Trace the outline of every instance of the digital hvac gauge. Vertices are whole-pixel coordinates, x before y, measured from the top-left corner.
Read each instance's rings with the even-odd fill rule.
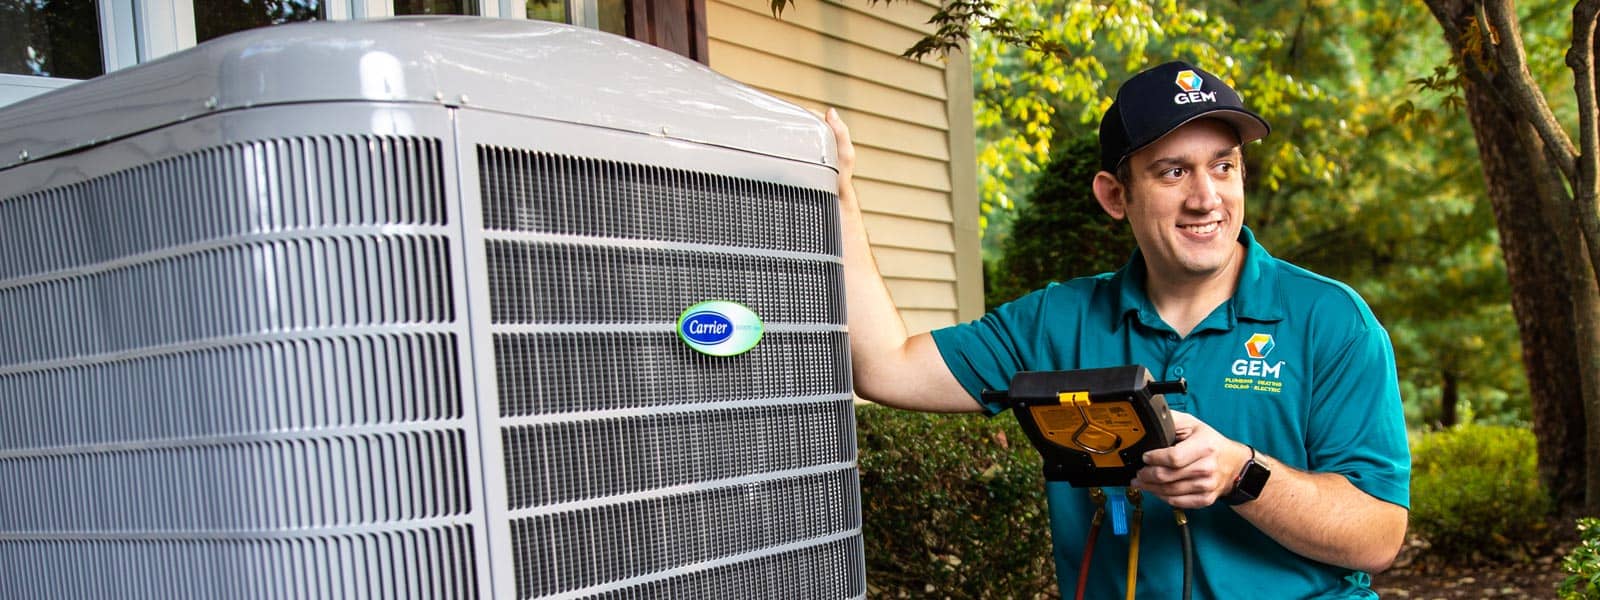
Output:
[[[1076,487],[1125,486],[1143,465],[1142,454],[1149,450],[1171,446],[1176,441],[1172,419],[1164,394],[1186,392],[1186,380],[1153,381],[1150,372],[1140,365],[1078,370],[1019,372],[1011,379],[1009,391],[984,391],[984,400],[1009,406],[1043,459],[1046,480],[1067,482]]]

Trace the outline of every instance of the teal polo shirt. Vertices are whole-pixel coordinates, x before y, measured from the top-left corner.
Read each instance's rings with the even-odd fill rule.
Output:
[[[1144,291],[1145,267],[1138,252],[1121,271],[1054,284],[1000,307],[976,321],[934,331],[932,337],[953,375],[976,400],[984,389],[1004,390],[1015,372],[1143,365],[1159,379],[1187,378],[1188,393],[1165,397],[1173,409],[1190,413],[1231,439],[1240,441],[1300,470],[1339,473],[1361,490],[1381,500],[1408,508],[1410,461],[1392,347],[1387,334],[1363,300],[1349,287],[1270,256],[1246,227],[1239,238],[1247,250],[1236,293],[1184,337],[1162,320]],[[1204,509],[1187,511],[1194,543],[1194,598],[1374,598],[1367,574],[1306,559],[1282,547],[1220,502]],[[1169,506],[1145,494],[1137,590],[1140,598],[1178,598],[1183,584],[1180,537]],[[1074,590],[1093,511],[1086,490],[1050,481],[1047,491],[1058,582],[1064,598]],[[1086,598],[1124,598],[1129,537],[1112,535],[1108,523],[1096,542]],[[988,404],[991,415],[1003,407]]]

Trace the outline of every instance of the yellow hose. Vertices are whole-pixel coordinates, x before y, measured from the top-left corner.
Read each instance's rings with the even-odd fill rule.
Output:
[[[1137,575],[1141,525],[1142,519],[1142,506],[1137,496],[1137,492],[1130,492],[1130,498],[1134,503],[1133,521],[1131,525],[1131,535],[1129,553],[1127,579],[1127,600],[1135,600],[1136,575]]]

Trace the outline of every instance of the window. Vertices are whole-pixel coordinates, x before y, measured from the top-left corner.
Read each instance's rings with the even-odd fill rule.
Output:
[[[480,14],[477,3],[472,0],[393,0],[393,15],[471,15]]]
[[[67,84],[155,58],[219,37],[250,28],[302,21],[384,17],[392,15],[435,15],[458,14],[508,18],[526,18],[571,23],[631,37],[707,62],[702,0],[0,0],[0,106]]]
[[[627,29],[628,5],[627,0],[597,0],[598,16],[598,28],[603,31],[624,36],[630,35]]]
[[[80,0],[0,0],[0,73],[19,75],[81,79],[97,76],[104,73],[97,3]]]
[[[526,0],[525,9],[527,18],[555,22],[571,22],[567,17],[567,8],[565,0]]]
[[[303,21],[328,19],[322,0],[194,0],[195,34],[197,42],[201,42],[235,32],[263,26]]]

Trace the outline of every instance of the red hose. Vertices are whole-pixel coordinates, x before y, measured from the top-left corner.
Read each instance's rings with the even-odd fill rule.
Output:
[[[1101,506],[1095,512],[1085,546],[1084,553],[1078,575],[1075,598],[1077,600],[1083,600],[1092,556],[1100,527],[1106,510]]]

